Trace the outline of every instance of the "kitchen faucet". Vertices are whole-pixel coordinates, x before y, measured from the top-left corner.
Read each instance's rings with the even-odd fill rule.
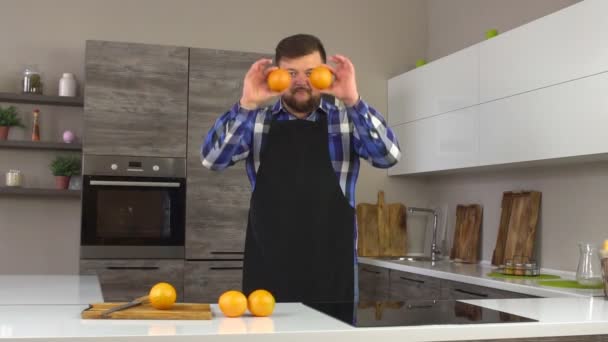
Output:
[[[431,248],[431,261],[438,261],[438,254],[442,253],[438,248],[436,242],[437,229],[438,215],[436,210],[424,208],[412,207],[408,207],[407,210],[409,213],[420,212],[432,213],[434,221],[433,222],[433,232]]]

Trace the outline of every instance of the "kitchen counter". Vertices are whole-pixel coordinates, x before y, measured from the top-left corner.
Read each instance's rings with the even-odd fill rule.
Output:
[[[29,305],[38,304],[49,305],[84,304],[96,302],[103,302],[103,298],[101,288],[97,276],[92,275],[88,276],[72,275],[0,275],[0,305]]]
[[[371,265],[438,278],[488,287],[540,297],[582,297],[603,296],[603,290],[592,290],[561,288],[542,286],[537,284],[535,280],[519,279],[512,279],[494,278],[486,275],[492,271],[494,267],[488,264],[471,264],[457,263],[447,260],[443,260],[433,263],[429,261],[403,261],[385,260],[376,258],[358,257],[359,263]],[[560,276],[564,279],[572,279],[572,277],[562,272],[558,274],[555,272],[546,272],[550,274],[555,274]]]
[[[355,328],[298,303],[278,303],[272,317],[260,318],[251,317],[235,318],[225,318],[220,314],[216,305],[212,305],[213,319],[206,321],[114,320],[82,320],[79,314],[87,305],[0,305],[0,339],[24,341],[72,341],[85,338],[89,341],[202,341],[265,341],[313,341],[317,342],[366,341],[373,339],[385,341],[446,341],[509,338],[530,338],[544,336],[570,336],[608,334],[608,303],[603,299],[590,297],[586,298],[551,298],[484,300],[470,300],[466,302],[529,317],[540,321],[528,323],[461,325],[437,325],[406,327],[374,328]]]

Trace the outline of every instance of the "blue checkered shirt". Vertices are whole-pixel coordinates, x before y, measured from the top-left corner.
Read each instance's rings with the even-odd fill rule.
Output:
[[[367,160],[374,166],[380,168],[389,168],[397,163],[401,154],[397,139],[392,131],[387,125],[381,114],[361,99],[354,107],[346,107],[339,101],[334,102],[322,99],[318,108],[309,115],[306,120],[316,121],[319,115],[327,115],[330,158],[341,188],[352,207],[355,207],[355,187],[360,167],[359,158]],[[201,149],[202,165],[213,170],[222,170],[241,160],[246,160],[246,169],[252,188],[255,188],[256,175],[260,162],[260,153],[264,148],[273,116],[277,116],[277,121],[298,119],[283,107],[282,103],[279,99],[274,105],[250,111],[240,107],[238,103],[218,119],[208,134]]]

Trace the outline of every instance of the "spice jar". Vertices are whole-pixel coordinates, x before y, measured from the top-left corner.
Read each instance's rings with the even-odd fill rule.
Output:
[[[522,276],[525,275],[524,263],[515,263],[514,268],[514,275]]]
[[[36,71],[31,68],[26,68],[23,75],[22,89],[23,93],[42,94],[42,84],[41,77],[40,73]]]
[[[513,262],[511,260],[507,260],[505,261],[504,274],[511,275],[513,274],[514,270],[513,266]]]
[[[18,170],[9,170],[6,174],[6,186],[16,187],[20,187],[22,184],[22,179],[21,172]]]
[[[525,275],[528,276],[536,276],[537,274],[537,267],[535,262],[529,262],[531,263],[527,263],[524,265],[525,269]]]

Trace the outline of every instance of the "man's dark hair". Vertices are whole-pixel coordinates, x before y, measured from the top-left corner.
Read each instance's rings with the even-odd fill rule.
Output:
[[[318,51],[322,59],[323,63],[326,63],[326,53],[322,43],[317,37],[307,34],[297,34],[285,38],[280,41],[276,47],[275,54],[275,62],[277,65],[282,58],[295,58],[304,56]]]

